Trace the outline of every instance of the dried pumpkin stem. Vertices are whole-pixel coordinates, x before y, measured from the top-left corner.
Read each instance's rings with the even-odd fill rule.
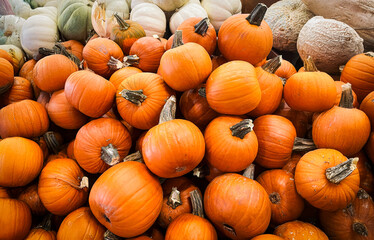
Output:
[[[205,36],[209,27],[209,20],[206,16],[206,18],[204,18],[198,23],[194,26],[195,30],[194,32],[200,34],[201,36]]]
[[[280,193],[274,192],[270,194],[269,193],[269,198],[271,202],[271,203],[276,204],[280,203],[281,199],[280,195],[278,194]]]
[[[174,209],[175,209],[179,206],[182,205],[181,197],[180,195],[180,191],[177,190],[177,187],[173,187],[167,202],[167,205],[173,208]]]
[[[114,71],[125,67],[129,65],[125,62],[125,63],[120,61],[120,60],[117,59],[112,56],[111,56],[107,64],[109,66],[110,70]]]
[[[79,188],[81,189],[85,188],[89,188],[89,181],[88,177],[84,176],[83,176],[81,181],[80,184]]]
[[[43,136],[44,139],[49,150],[56,154],[60,151],[61,147],[60,143],[59,142],[56,137],[55,132],[51,131],[47,131]]]
[[[136,55],[129,55],[124,57],[123,62],[126,66],[134,65],[139,64],[139,62],[140,58],[135,54]]]
[[[189,193],[190,195],[192,207],[192,214],[200,217],[204,218],[203,208],[202,197],[198,190],[196,189]]]
[[[357,194],[357,198],[361,200],[365,199],[369,199],[370,197],[370,196],[364,189],[360,189]]]
[[[293,150],[294,151],[309,151],[313,150],[317,148],[313,141],[313,139],[308,139],[296,137],[294,141]]]
[[[173,42],[171,48],[175,48],[180,46],[184,44],[183,42],[182,35],[182,31],[180,30],[176,30],[175,34],[174,35]]]
[[[244,171],[242,175],[245,177],[249,178],[253,180],[254,179],[255,165],[256,164],[251,164],[251,165],[247,167]]]
[[[229,225],[227,224],[223,224],[223,229],[227,231],[232,235],[236,237],[237,234],[236,233],[235,229]]]
[[[341,98],[339,103],[339,107],[348,108],[353,108],[353,102],[354,100],[351,85],[350,83],[345,83],[347,84],[342,85],[342,89]]]
[[[202,88],[201,86],[198,90],[198,94],[203,97],[206,98],[206,88],[204,85]]]
[[[304,68],[306,72],[317,72],[318,70],[311,56],[308,56],[304,61],[303,59],[304,67]]]
[[[267,6],[266,5],[262,3],[258,3],[256,6],[249,15],[246,19],[251,25],[255,25],[260,26],[262,21],[263,21],[265,14],[267,10]]]
[[[176,97],[173,95],[169,97],[162,109],[159,120],[159,124],[175,119],[176,107]]]
[[[126,23],[124,19],[117,14],[119,13],[115,13],[114,16],[116,19],[119,25],[121,31],[124,31],[128,29],[129,27],[130,29],[130,25],[127,23]]]
[[[272,74],[274,74],[276,71],[281,65],[282,59],[282,55],[278,55],[277,57],[271,59],[262,66],[262,69]]]
[[[111,143],[106,146],[101,148],[101,158],[104,162],[110,166],[112,166],[120,162],[120,157],[117,149],[111,144]]]
[[[363,54],[365,54],[365,55],[370,57],[374,57],[374,52],[370,51]]]
[[[107,230],[104,234],[104,240],[121,240],[122,238],[112,233],[111,231]]]
[[[123,89],[119,94],[127,100],[134,104],[138,105],[136,106],[141,106],[143,102],[147,99],[147,96],[143,94],[143,90],[133,90]]]
[[[156,34],[152,35],[152,37],[160,41],[161,42],[162,42],[161,38]]]
[[[35,227],[37,228],[41,228],[47,231],[50,231],[51,229],[51,220],[52,214],[50,213],[46,216],[45,216],[40,224]]]
[[[192,171],[193,176],[197,177],[198,178],[203,178],[208,175],[210,174],[210,170],[208,166],[204,164],[204,165],[197,167]]]
[[[253,129],[254,125],[252,120],[250,119],[245,119],[240,122],[230,127],[231,133],[232,131],[232,136],[239,137],[237,138],[243,139],[249,132],[253,131]]]
[[[360,235],[366,237],[368,237],[369,233],[367,227],[366,228],[365,224],[358,222],[354,222],[352,226],[354,231]]]
[[[136,152],[129,155],[124,158],[123,161],[124,162],[132,161],[137,162],[144,163],[144,161],[142,155],[140,151],[136,151]]]
[[[355,157],[357,158],[351,158],[344,162],[333,167],[326,169],[326,176],[329,181],[336,184],[340,183],[342,181],[352,173],[357,167],[357,163],[359,159],[359,158]]]

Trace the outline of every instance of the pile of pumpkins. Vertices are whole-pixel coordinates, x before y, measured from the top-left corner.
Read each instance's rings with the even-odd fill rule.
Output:
[[[337,73],[335,65],[326,72],[320,69],[322,59],[312,54],[301,55],[302,37],[294,43],[305,65],[297,70],[294,65],[271,51],[280,34],[275,35],[267,22],[267,7],[260,3],[248,14],[241,14],[241,1],[176,1],[146,0],[140,1],[98,0],[93,3],[83,0],[44,1],[40,0],[24,1],[10,0],[3,5],[4,9],[24,16],[8,15],[0,17],[0,24],[15,20],[7,26],[22,30],[4,34],[0,52],[0,239],[168,239],[194,240],[235,239],[272,240],[283,239],[374,239],[374,177],[372,169],[374,158],[374,52],[363,52],[363,40],[350,41],[355,50]],[[190,16],[192,6],[205,13],[201,16]]]

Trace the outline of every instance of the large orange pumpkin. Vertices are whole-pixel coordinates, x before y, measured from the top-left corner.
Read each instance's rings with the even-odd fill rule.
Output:
[[[4,93],[12,86],[13,82],[14,75],[13,68],[12,64],[7,60],[3,58],[0,57],[0,95]]]
[[[325,233],[315,226],[309,223],[298,221],[291,221],[293,222],[288,222],[283,224],[279,226],[275,229],[274,234],[279,236],[283,238],[283,239],[302,240],[308,239],[309,240],[329,240]]]

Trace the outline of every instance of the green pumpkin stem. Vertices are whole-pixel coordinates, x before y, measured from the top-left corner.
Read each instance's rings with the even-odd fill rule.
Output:
[[[47,131],[43,136],[44,139],[49,150],[55,154],[56,154],[60,151],[61,147],[61,146],[59,142],[56,137],[55,132],[51,131]]]
[[[352,173],[357,167],[357,163],[359,160],[359,158],[355,157],[357,158],[351,158],[344,162],[333,167],[326,169],[326,176],[329,181],[336,184],[340,183],[342,181]]]
[[[136,151],[135,153],[130,154],[123,159],[123,162],[133,161],[136,162],[144,163],[144,161],[142,155],[140,151]]]
[[[194,32],[200,34],[201,36],[205,36],[207,32],[207,31],[209,28],[209,20],[207,16],[206,18],[204,18],[198,23],[194,26],[195,30]]]
[[[184,44],[183,42],[182,35],[182,31],[180,30],[176,30],[175,34],[174,35],[173,42],[171,47],[172,49],[180,46]]]
[[[130,25],[121,17],[116,13],[115,12],[114,16],[116,19],[119,25],[121,31],[124,31],[128,29],[129,27],[130,29]]]
[[[201,87],[198,89],[198,94],[202,97],[206,98],[206,89],[205,85]]]
[[[208,166],[205,163],[204,165],[197,167],[194,169],[193,169],[192,173],[194,177],[200,178],[204,178],[206,176],[210,174],[210,170]]]
[[[252,163],[252,164],[245,169],[242,175],[245,177],[249,178],[253,180],[254,180],[255,164]]]
[[[123,89],[119,94],[127,100],[134,104],[138,105],[136,106],[141,106],[143,102],[147,99],[147,96],[143,94],[143,90],[133,90]]]
[[[282,55],[278,55],[277,57],[271,59],[265,63],[262,67],[262,69],[272,74],[274,74],[276,71],[281,65],[282,59]]]
[[[308,139],[304,138],[296,137],[294,141],[293,150],[294,151],[309,151],[313,150],[317,148],[313,141],[313,139]]]
[[[177,190],[177,187],[173,187],[168,199],[167,204],[169,206],[173,208],[171,209],[175,209],[179,206],[182,205],[181,197],[180,195],[180,191]]]
[[[341,98],[339,103],[339,107],[348,108],[353,108],[353,100],[354,102],[353,94],[352,90],[351,85],[350,83],[345,83],[347,84],[342,85],[342,89]]]
[[[231,133],[232,131],[232,136],[239,137],[237,138],[243,139],[249,132],[253,131],[253,129],[254,125],[252,120],[250,119],[245,119],[240,122],[230,127]]]
[[[115,148],[111,143],[106,146],[101,148],[101,158],[104,162],[110,166],[112,166],[120,162],[120,157],[117,148]]]
[[[175,119],[176,107],[176,97],[173,95],[167,99],[167,100],[161,112],[159,120],[159,124]]]
[[[251,25],[253,25],[260,26],[264,18],[265,14],[267,10],[267,6],[266,5],[262,3],[258,3],[256,6],[248,16],[246,19]]]
[[[311,56],[309,56],[304,60],[303,60],[305,72],[317,72],[318,70]]]
[[[200,217],[204,218],[203,208],[202,197],[200,193],[197,189],[195,189],[189,193],[190,195],[191,202],[192,206],[192,214]]]
[[[104,240],[121,240],[122,238],[112,233],[111,231],[107,230],[104,234]]]

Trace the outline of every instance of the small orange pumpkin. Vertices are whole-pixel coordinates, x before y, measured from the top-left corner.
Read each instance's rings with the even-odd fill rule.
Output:
[[[32,85],[30,81],[22,77],[14,77],[14,82],[11,88],[5,93],[1,96],[1,100],[0,100],[2,105],[5,106],[15,102],[28,99],[32,100],[34,96]]]
[[[13,67],[11,63],[7,60],[5,58],[1,58],[0,56],[0,95],[1,95],[7,91],[12,86],[14,77]]]
[[[128,77],[137,73],[141,73],[143,71],[138,68],[129,66],[128,67],[122,68],[114,72],[111,76],[109,80],[115,87],[116,90],[118,90],[118,88],[122,82],[124,80]]]

